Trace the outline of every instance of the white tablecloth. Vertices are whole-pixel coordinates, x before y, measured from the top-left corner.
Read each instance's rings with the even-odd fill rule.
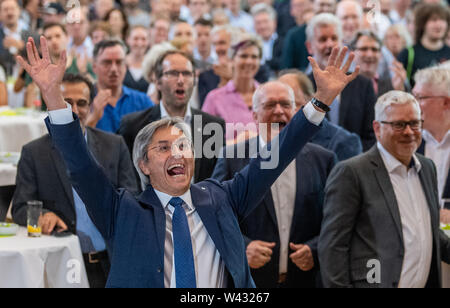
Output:
[[[442,262],[442,275],[443,287],[446,288],[450,288],[450,265],[446,264],[447,263]],[[444,232],[450,237],[450,230],[445,230]]]
[[[45,125],[44,120],[48,113],[33,113],[31,112],[27,115],[4,116],[0,115],[0,151],[21,152],[22,146],[27,143],[42,136],[47,133],[47,129]],[[9,108],[1,107],[0,112],[7,110]]]
[[[6,186],[15,185],[15,182],[17,170],[17,166],[7,163],[0,163],[0,186]]]
[[[76,236],[58,238],[51,236],[43,236],[39,238],[31,238],[27,237],[27,228],[21,227],[17,235],[13,237],[8,237],[0,238],[0,288],[42,288],[46,287],[55,288],[85,288],[89,287],[83,259],[78,239]]]

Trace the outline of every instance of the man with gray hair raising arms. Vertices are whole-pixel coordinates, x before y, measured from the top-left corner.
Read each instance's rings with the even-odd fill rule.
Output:
[[[432,161],[415,152],[421,143],[421,129],[423,124],[419,104],[412,95],[399,91],[391,91],[379,98],[375,107],[376,116],[373,125],[378,143],[367,152],[338,164],[331,173],[325,189],[324,217],[319,242],[319,259],[324,287],[363,287],[406,288],[441,287],[441,260],[450,263],[450,239],[440,230],[439,219],[439,198],[437,194],[436,170]]]
[[[62,52],[60,64],[50,64],[46,39],[41,37],[42,59],[39,54],[31,37],[27,43],[28,64],[22,57],[16,58],[40,88],[49,110],[49,117],[46,121],[53,142],[62,155],[70,171],[72,183],[84,202],[92,220],[112,249],[111,268],[107,287],[177,287],[184,288],[207,287],[254,287],[245,252],[245,245],[237,222],[249,214],[261,200],[264,194],[312,136],[317,132],[327,110],[334,98],[357,74],[345,75],[355,55],[343,62],[347,49],[334,49],[325,71],[320,69],[314,59],[310,58],[318,85],[318,90],[313,100],[297,113],[276,139],[279,145],[279,164],[272,169],[262,168],[266,161],[259,156],[230,181],[222,182],[208,180],[195,184],[191,184],[194,171],[194,160],[189,128],[180,120],[170,118],[155,122],[144,128],[136,138],[134,158],[134,163],[139,169],[140,175],[148,184],[144,192],[137,198],[127,191],[114,189],[88,151],[77,120],[63,99],[60,88],[60,83],[64,72],[66,55]],[[273,141],[267,145],[271,150]]]

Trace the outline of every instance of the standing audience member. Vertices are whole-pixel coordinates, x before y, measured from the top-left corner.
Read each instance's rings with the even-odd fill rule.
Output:
[[[123,0],[121,1],[123,9],[127,17],[127,21],[130,27],[138,26],[142,26],[146,28],[150,27],[151,17],[150,19],[150,14],[139,8],[139,0]]]
[[[131,154],[133,150],[133,145],[140,130],[150,123],[154,122],[167,117],[180,117],[189,128],[191,133],[194,138],[194,147],[197,149],[203,149],[205,144],[208,140],[202,133],[206,125],[211,124],[216,124],[224,133],[225,129],[225,124],[223,120],[203,112],[194,108],[189,104],[194,90],[195,80],[195,72],[193,59],[179,51],[170,50],[160,55],[153,68],[155,73],[156,87],[161,100],[159,104],[151,108],[138,112],[127,115],[122,119],[118,133],[123,136],[128,146]],[[214,138],[218,147],[214,149],[215,153],[214,157],[209,157],[205,155],[195,158],[195,174],[193,174],[193,178],[196,183],[210,177],[214,169],[218,155],[224,143],[223,135],[219,135],[215,133],[210,137]]]
[[[95,46],[94,55],[93,69],[97,77],[97,94],[107,98],[107,104],[104,99],[100,100],[101,104],[93,103],[91,117],[86,125],[95,127],[108,132],[116,132],[119,127],[121,118],[126,114],[145,109],[154,105],[145,94],[127,87],[122,84],[126,73],[126,48],[121,41],[115,40],[107,40],[101,42]]]
[[[240,28],[249,33],[254,33],[254,28],[253,19],[251,15],[242,10],[242,0],[227,0],[225,1],[227,9],[227,12],[230,24],[235,27]]]
[[[150,45],[151,47],[158,44],[168,41],[169,32],[170,28],[170,21],[167,19],[163,17],[155,17],[150,26]]]
[[[43,23],[44,25],[48,23],[57,23],[64,24],[66,12],[63,6],[58,2],[47,2],[47,3],[43,5],[42,11],[41,16],[42,14]]]
[[[23,25],[19,20],[21,10],[16,0],[4,0],[0,2],[0,20],[3,24],[0,28],[0,57],[6,67],[6,72],[7,76],[11,75],[16,64],[15,58],[24,47],[25,45],[24,41],[27,35],[26,30]]]
[[[144,58],[142,65],[143,75],[146,80],[149,84],[147,95],[150,99],[150,100],[156,104],[159,104],[161,99],[160,94],[161,94],[158,90],[156,84],[155,65],[161,55],[170,50],[177,50],[170,42],[164,42],[166,43],[161,43],[153,46],[147,53]]]
[[[78,8],[74,8],[69,11],[66,18],[66,28],[69,35],[69,39],[68,50],[71,50],[81,58],[87,59],[84,61],[89,61],[93,58],[94,45],[89,35],[90,22],[87,18],[87,7],[82,6]]]
[[[231,48],[232,42],[239,42],[241,36],[245,36],[247,34],[241,34],[237,28],[228,25],[213,28],[212,33],[212,40],[216,54],[218,58],[217,63],[213,65],[212,69],[204,72],[199,75],[198,89],[200,106],[202,107],[207,95],[213,90],[224,86],[233,78],[233,64],[230,56],[232,53]],[[267,65],[261,65],[255,77],[256,80],[260,83],[266,82],[270,76],[270,72]]]
[[[322,209],[326,179],[335,163],[335,154],[308,142],[265,194],[263,199],[253,212],[239,224],[244,237],[247,258],[256,286],[264,288],[286,287],[299,288],[313,288],[319,285],[319,271],[317,251],[318,240],[322,218]],[[245,153],[245,157],[226,157],[227,149],[224,149],[223,154],[218,161],[212,177],[221,182],[231,179],[249,164],[251,158],[257,156],[267,143],[274,139],[281,130],[290,122],[296,111],[293,91],[286,84],[276,81],[263,84],[255,94],[253,102],[253,113],[256,123],[261,124],[258,136],[242,143],[230,146],[234,148],[233,153]],[[279,126],[271,131],[275,124]]]
[[[415,78],[416,82],[413,93],[420,105],[423,123],[423,142],[417,152],[433,160],[436,166],[439,199],[442,212],[441,218],[447,217],[445,223],[450,223],[449,219],[450,207],[450,154],[450,68],[433,67],[417,71]]]
[[[412,0],[393,0],[393,6],[391,10],[390,11],[389,17],[394,25],[399,23],[402,24],[406,26],[407,24],[407,20],[408,12],[409,14],[411,8]]]
[[[333,103],[333,107],[327,115],[331,122],[359,135],[363,145],[363,151],[367,150],[374,144],[375,140],[372,125],[374,114],[374,106],[376,98],[371,80],[363,76],[359,75],[356,79],[349,83],[346,87]],[[340,20],[336,16],[326,13],[315,16],[308,25],[307,30],[307,47],[309,51],[314,57],[320,67],[326,67],[333,48],[342,44],[342,33]],[[314,83],[314,79],[312,73],[309,76]]]
[[[335,153],[339,161],[348,159],[362,153],[362,146],[360,138],[357,134],[348,132],[346,129],[332,123],[325,118],[322,123],[322,126],[318,133],[310,140],[310,142],[321,146]],[[294,92],[297,112],[306,105],[309,100],[313,98],[314,94],[314,87],[307,75],[295,69],[281,71],[278,80],[286,84],[292,88]]]
[[[111,28],[109,24],[107,22],[101,21],[93,21],[91,25],[89,32],[89,35],[91,39],[94,46],[100,42],[104,40],[107,40],[111,38],[112,34]]]
[[[212,20],[214,27],[223,26],[229,24],[229,20],[228,15],[227,15],[225,10],[221,8],[217,8],[217,9],[212,10]]]
[[[377,97],[379,97],[392,90],[406,91],[406,89],[410,92],[410,86],[406,87],[407,80],[406,71],[400,62],[394,60],[389,70],[388,69],[384,70],[384,74],[380,76],[378,73],[380,71],[379,67],[381,63],[381,59],[382,55],[381,50],[382,43],[375,33],[371,31],[364,30],[356,32],[356,36],[350,45],[351,49],[355,51],[355,65],[360,65],[360,74],[372,80],[374,90]],[[392,78],[389,71],[394,72]]]
[[[291,5],[291,14],[296,17],[297,26],[288,31],[284,40],[284,46],[282,55],[281,66],[282,69],[296,68],[302,71],[306,71],[309,65],[307,58],[309,56],[309,52],[306,47],[307,36],[306,35],[306,30],[307,26],[304,14],[306,9],[308,9],[311,4],[302,0],[292,0]],[[336,0],[314,0],[312,3],[313,10],[316,15],[323,13],[330,13],[334,14],[336,7]]]
[[[404,50],[399,54],[398,59],[407,71],[408,78],[413,87],[415,83],[413,76],[417,70],[438,64],[450,59],[450,47],[446,45],[445,40],[449,31],[450,19],[450,9],[440,4],[421,4],[416,7],[415,12],[415,36],[416,42],[414,46]]]
[[[129,48],[129,52],[126,57],[126,61],[127,69],[125,77],[123,84],[129,88],[140,91],[140,92],[147,93],[148,88],[149,84],[145,79],[143,75],[142,64],[145,56],[149,47],[149,40],[148,33],[146,28],[142,26],[135,26],[130,29],[128,36],[126,41]]]
[[[212,0],[189,0],[188,3],[188,10],[189,14],[188,15],[185,19],[189,24],[194,25],[199,19],[203,19],[211,21],[210,8],[211,10],[210,1]]]
[[[227,124],[231,124],[226,131],[226,140],[232,142],[237,136],[238,131],[233,128],[233,124],[237,124],[241,125],[254,124],[252,112],[252,98],[255,91],[259,84],[254,78],[259,68],[262,55],[262,49],[259,41],[254,38],[245,38],[234,46],[232,53],[233,77],[225,86],[214,90],[209,93],[206,98],[201,111],[223,118]],[[255,132],[255,127],[246,127],[245,131],[249,130]]]
[[[323,220],[319,243],[319,257],[322,280],[325,287],[435,288],[441,287],[441,261],[450,263],[450,239],[439,227],[439,197],[437,193],[436,169],[432,161],[419,154],[414,153],[421,143],[422,118],[419,105],[412,95],[398,91],[391,91],[378,99],[376,106],[376,116],[373,124],[378,143],[367,152],[340,163],[333,169],[327,181]],[[372,270],[375,265],[377,271]]]
[[[211,31],[213,26],[212,22],[205,19],[201,18],[194,22],[194,26],[196,35],[195,44],[196,45],[193,52],[194,58],[198,64],[202,64],[201,72],[207,69],[210,69],[211,65],[218,59],[212,47]]]
[[[89,20],[92,21],[104,20],[105,17],[108,12],[112,10],[115,6],[115,1],[113,0],[93,0],[89,8]]]
[[[109,23],[110,27],[111,27],[112,37],[120,40],[125,41],[127,33],[128,33],[129,26],[126,14],[125,13],[122,9],[114,8],[107,13],[103,20]]]
[[[40,31],[43,25],[43,20],[41,19],[40,8],[40,0],[22,0],[22,8],[23,8],[20,19],[28,27],[25,29],[32,33],[36,33]]]
[[[89,282],[91,288],[104,288],[110,267],[106,243],[90,218],[83,202],[77,192],[71,184],[66,165],[57,149],[52,144],[50,136],[46,135],[25,145],[22,150],[17,173],[15,194],[13,199],[12,212],[14,221],[22,225],[26,225],[28,200],[43,200],[42,234],[50,235],[53,231],[58,232],[66,230],[78,235],[84,259]],[[72,111],[78,116],[87,146],[97,162],[102,166],[107,177],[114,187],[130,189],[132,191],[137,191],[138,187],[133,171],[133,165],[125,143],[120,136],[109,134],[93,128],[86,127],[86,122],[89,112],[93,87],[89,80],[79,75],[68,74],[64,78],[62,84],[62,93],[65,101],[72,106]]]
[[[358,1],[352,0],[343,0],[338,3],[336,10],[336,15],[341,22],[343,35],[342,41],[344,45],[349,46],[353,40],[357,31],[361,30],[363,23],[363,10],[361,6]]]
[[[271,71],[276,73],[279,69],[283,45],[283,41],[281,37],[279,37],[276,31],[277,19],[275,10],[270,6],[263,3],[259,3],[252,7],[251,13],[254,20],[254,25],[256,33],[260,36],[263,41],[263,54],[262,63],[266,63],[270,67]]]

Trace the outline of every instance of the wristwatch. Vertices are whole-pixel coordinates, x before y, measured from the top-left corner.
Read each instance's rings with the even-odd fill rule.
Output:
[[[330,110],[329,106],[328,106],[322,102],[313,97],[311,100],[311,103],[317,107],[325,112],[329,112]]]

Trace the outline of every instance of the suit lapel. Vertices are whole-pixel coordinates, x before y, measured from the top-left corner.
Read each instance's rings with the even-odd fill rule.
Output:
[[[65,165],[61,156],[56,148],[52,145],[51,149],[51,153],[58,176],[63,186],[65,194],[66,194],[67,198],[72,206],[73,208],[74,206],[74,199],[73,194],[72,187],[70,183],[70,179],[68,173],[68,171]]]
[[[425,169],[425,162],[419,157],[417,158],[421,161],[422,168],[418,175],[426,198],[430,213],[431,218],[432,230],[436,230],[439,226],[434,225],[434,222],[439,221],[438,213],[437,209],[439,209],[439,201],[434,198],[433,192],[434,190],[431,184],[434,181],[430,177],[428,173]]]
[[[339,115],[339,125],[344,127],[344,124],[349,111],[350,110],[348,110],[350,106],[352,101],[349,97],[351,94],[350,89],[349,91],[350,85],[347,85],[342,92],[340,97],[339,98],[340,102]]]
[[[372,163],[375,167],[373,170],[378,183],[383,193],[385,203],[388,208],[395,223],[396,228],[403,243],[403,234],[402,229],[401,218],[397,201],[396,197],[389,175],[379,152],[375,144],[369,152],[369,156]]]

